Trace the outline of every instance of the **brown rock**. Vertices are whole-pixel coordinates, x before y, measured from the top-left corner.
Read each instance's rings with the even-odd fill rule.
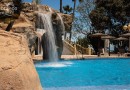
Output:
[[[11,33],[3,31],[0,31],[0,90],[42,90],[42,88],[36,71],[30,54],[27,44],[27,42],[24,37],[18,34]]]
[[[62,14],[63,21],[65,26],[65,30],[68,32],[70,32],[72,23],[72,15],[64,14]]]
[[[11,28],[7,30],[15,33],[18,33],[24,35],[26,38],[27,36],[28,45],[31,52],[31,54],[35,52],[34,51],[36,46],[36,39],[38,38],[36,34],[36,24],[38,20],[37,19],[37,13],[45,13],[43,14],[50,13],[54,13],[51,15],[59,14],[54,18],[57,18],[52,20],[53,22],[54,30],[56,35],[56,39],[57,43],[56,44],[58,48],[58,52],[60,52],[59,57],[60,57],[62,51],[63,45],[61,37],[64,33],[66,31],[66,32],[70,32],[71,30],[72,19],[72,15],[63,14],[56,10],[55,10],[52,8],[46,5],[37,5],[34,3],[29,3],[15,4],[16,2],[21,1],[21,0],[0,0],[0,5],[1,7],[5,6],[8,10],[4,10],[2,11],[6,12],[6,14],[0,14],[0,29],[5,30],[6,30],[9,25],[10,27]],[[6,16],[7,13],[6,11],[12,12],[11,11],[9,7],[11,5],[19,8],[20,9],[16,12],[20,12],[18,13],[10,13],[10,14]],[[65,27],[65,31],[62,28],[60,17],[59,19],[58,16],[60,13],[62,20],[63,18],[63,22]],[[10,24],[13,24],[13,26],[10,26]],[[2,12],[1,10],[0,13]],[[15,2],[13,1],[17,1]],[[21,8],[22,6],[22,10]],[[44,29],[43,27],[42,29]]]
[[[34,17],[33,14],[30,14],[29,13],[30,16],[28,16],[24,14],[26,13],[21,13],[18,19],[16,20],[15,21],[11,31],[15,33],[18,33],[25,36],[27,39],[29,48],[31,52],[32,53],[33,53],[35,45],[35,43],[37,36],[35,32],[35,25],[34,24],[35,22],[30,21],[29,18],[30,17],[31,19],[31,15],[32,15],[32,18]]]

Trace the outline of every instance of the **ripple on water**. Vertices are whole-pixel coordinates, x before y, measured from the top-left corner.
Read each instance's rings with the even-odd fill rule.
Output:
[[[41,67],[46,68],[52,67],[55,68],[65,67],[70,66],[74,63],[71,62],[51,62],[47,63],[37,64],[34,66],[41,68]]]

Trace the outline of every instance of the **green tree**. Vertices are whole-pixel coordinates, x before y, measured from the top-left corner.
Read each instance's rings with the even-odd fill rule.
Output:
[[[129,10],[130,6],[130,1],[128,0],[104,0],[106,1],[102,0],[96,0],[96,3],[95,1],[96,6],[94,10],[90,13],[90,18],[92,22],[92,25],[97,31],[100,30],[103,32],[108,29],[111,35],[112,33],[114,36],[118,36],[119,34],[123,33],[122,26],[129,23],[130,21],[130,14]]]
[[[94,28],[93,32],[102,32],[106,33],[104,32],[109,31],[109,35],[110,34],[117,37],[121,34],[125,32],[124,31],[122,28],[124,25],[129,23],[130,21],[130,14],[129,10],[130,6],[130,1],[128,0],[96,0],[95,5],[94,11],[93,9],[90,14],[90,16],[89,14],[92,24],[93,28]],[[96,50],[97,46],[96,44],[99,43],[95,41],[97,41],[96,38],[93,38],[89,37],[91,42],[91,43]],[[100,37],[99,39],[101,40]]]
[[[64,6],[63,7],[63,8],[65,12],[65,14],[71,13],[72,9],[73,8],[68,5]]]
[[[81,38],[77,38],[77,39],[76,43],[82,46],[83,47],[88,48],[88,45],[90,45],[89,41],[86,35],[85,37]]]
[[[92,28],[91,23],[92,23],[90,19],[89,15],[94,8],[95,8],[95,4],[93,0],[84,0],[83,2],[79,3],[79,4],[76,9],[76,12],[78,16],[77,15],[74,19],[72,31],[72,36],[73,34],[72,38],[74,39],[76,37],[81,36],[86,38],[86,41],[83,41],[87,43],[88,41],[91,45],[92,43],[93,49],[94,47],[95,48],[95,51],[96,50],[98,49],[96,48],[95,47],[98,46],[97,45],[98,37],[95,41],[94,39],[93,42],[96,43],[96,44],[94,44],[91,42],[91,38],[87,37],[89,36],[91,31],[93,30],[91,30]]]

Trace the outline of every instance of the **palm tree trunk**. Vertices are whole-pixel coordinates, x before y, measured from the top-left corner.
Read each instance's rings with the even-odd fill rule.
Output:
[[[62,7],[62,0],[60,0],[60,12],[62,13],[63,12]]]
[[[76,0],[74,0],[74,4],[73,11],[73,18],[74,18],[76,6]]]
[[[76,4],[76,0],[74,0],[74,4],[73,11],[72,23],[73,23],[75,15]],[[69,40],[71,40],[72,34],[71,29],[72,31],[72,24],[71,26],[70,35]]]

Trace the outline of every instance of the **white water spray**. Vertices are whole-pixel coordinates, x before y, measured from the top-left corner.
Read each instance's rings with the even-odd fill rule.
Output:
[[[62,27],[62,31],[65,32],[65,28],[63,20],[60,14],[58,12],[57,14],[60,19]]]
[[[40,17],[42,21],[44,29],[46,30],[46,38],[47,40],[46,45],[48,46],[47,49],[48,47],[48,52],[45,53],[48,53],[49,57],[49,61],[53,62],[57,62],[58,58],[57,47],[56,48],[55,37],[54,30],[53,29],[51,15],[53,14],[49,13],[44,14],[42,13],[38,13],[38,17]],[[39,24],[41,24],[40,22]]]

